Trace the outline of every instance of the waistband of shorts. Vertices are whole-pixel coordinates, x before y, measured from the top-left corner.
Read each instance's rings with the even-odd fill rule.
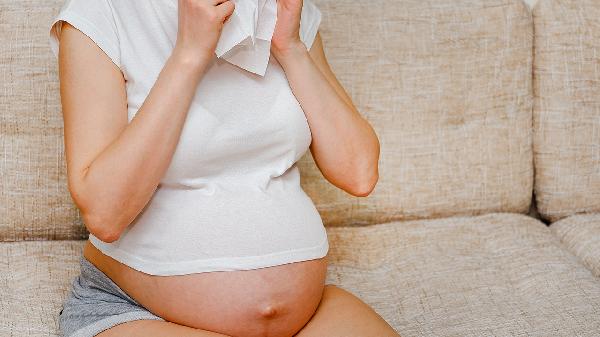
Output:
[[[80,258],[80,268],[82,276],[86,278],[90,278],[96,280],[104,280],[116,286],[112,280],[103,272],[99,269],[90,261],[82,254]]]
[[[82,254],[79,261],[82,274],[87,273],[93,273],[96,275],[101,275],[104,277],[108,277],[92,263]]]
[[[135,303],[138,303],[127,294],[107,275],[99,269],[92,263],[82,254],[80,258],[80,269],[81,273],[80,277],[85,283],[89,284],[93,284],[98,287],[112,292],[118,292],[122,296],[130,300]]]

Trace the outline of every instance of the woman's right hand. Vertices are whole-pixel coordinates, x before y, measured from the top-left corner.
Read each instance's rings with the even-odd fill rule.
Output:
[[[216,46],[221,34],[222,28],[225,22],[234,11],[235,5],[233,1],[229,0],[178,0],[178,28],[177,39],[174,52],[188,60],[199,59],[203,57],[211,57],[215,50]]]

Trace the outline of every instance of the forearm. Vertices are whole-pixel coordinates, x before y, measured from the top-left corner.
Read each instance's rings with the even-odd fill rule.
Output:
[[[199,55],[197,60],[191,61],[174,52],[166,62],[156,81],[136,115],[114,142],[95,158],[86,171],[82,179],[83,193],[88,199],[85,207],[82,211],[90,224],[105,233],[107,237],[118,236],[125,227],[129,225],[151,198],[167,168],[174,153],[193,97],[198,83],[210,59],[208,55]]]
[[[312,154],[324,176],[335,185],[355,195],[359,196],[367,194],[378,178],[377,165],[379,154],[379,141],[372,127],[358,112],[347,94],[333,76],[326,76],[324,69],[320,69],[304,46],[301,45],[278,57],[284,69],[291,88],[303,109],[309,122],[313,139],[311,145]]]

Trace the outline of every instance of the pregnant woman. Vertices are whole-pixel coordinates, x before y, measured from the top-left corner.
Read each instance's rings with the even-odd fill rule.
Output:
[[[71,290],[60,312],[59,325],[64,336],[277,336],[399,336],[372,308],[348,291],[325,283],[328,246],[327,234],[314,204],[301,187],[297,162],[309,147],[326,180],[355,196],[367,196],[378,181],[379,142],[371,126],[362,118],[328,66],[317,30],[321,16],[317,7],[306,0],[276,0],[277,19],[270,46],[271,54],[263,77],[215,56],[222,29],[235,10],[236,2],[224,0],[67,0],[50,26],[51,48],[58,58],[69,190],[90,234],[80,258],[81,273],[73,280]]]

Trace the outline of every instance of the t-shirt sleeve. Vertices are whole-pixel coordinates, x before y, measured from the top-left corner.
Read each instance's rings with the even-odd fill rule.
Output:
[[[322,17],[322,14],[318,7],[310,0],[303,0],[303,7],[301,11],[300,30],[300,38],[306,46],[309,51],[315,39]]]
[[[51,20],[49,35],[49,42],[53,54],[58,58],[59,43],[59,39],[63,22],[68,22],[87,36],[120,68],[121,62],[118,33],[111,6],[107,0],[66,0],[55,17]]]

